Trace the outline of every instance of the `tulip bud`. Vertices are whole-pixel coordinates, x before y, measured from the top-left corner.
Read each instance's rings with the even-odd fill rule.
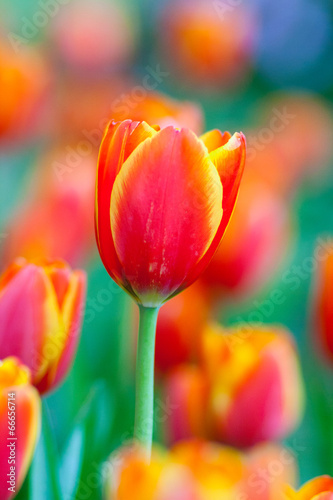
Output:
[[[332,500],[333,496],[333,478],[326,475],[325,476],[321,476],[311,480],[308,482],[297,492],[288,487],[287,492],[286,490],[285,500]]]
[[[0,364],[0,490],[1,500],[7,500],[14,497],[19,490],[24,480],[31,461],[40,430],[40,399],[37,390],[30,385],[30,371],[14,357],[4,359]]]
[[[179,129],[168,127],[162,130],[156,130],[145,123],[127,120],[119,123],[110,122],[103,139],[99,157],[96,192],[96,232],[98,248],[104,264],[111,277],[140,304],[146,307],[157,307],[193,283],[208,264],[219,244],[227,226],[235,204],[245,159],[245,137],[238,132],[232,137],[227,133],[212,131],[199,138],[188,129]]]
[[[70,368],[75,354],[81,330],[82,316],[85,299],[86,277],[84,271],[73,271],[63,262],[54,262],[41,265],[29,263],[23,259],[19,259],[2,274],[0,281],[0,357],[16,356],[32,371],[32,382],[42,394],[55,387],[63,380]]]
[[[244,332],[240,327],[228,330],[212,325],[203,334],[203,364],[210,381],[210,403],[208,412],[212,435],[221,441],[240,447],[251,446],[261,441],[281,439],[293,430],[299,422],[303,408],[303,386],[295,346],[290,334],[281,328],[269,326],[257,327]]]

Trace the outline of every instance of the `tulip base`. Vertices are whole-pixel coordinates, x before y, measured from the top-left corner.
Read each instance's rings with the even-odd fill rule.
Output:
[[[146,459],[149,463],[151,457],[151,453],[153,430],[154,386],[154,367],[156,326],[159,307],[153,308],[147,308],[139,305],[140,311],[140,317],[136,367],[136,392],[135,415],[134,438],[142,447],[145,452]]]

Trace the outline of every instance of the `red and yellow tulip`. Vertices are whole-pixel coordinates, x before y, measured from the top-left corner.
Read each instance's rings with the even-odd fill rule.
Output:
[[[194,282],[208,264],[219,244],[231,217],[236,199],[245,161],[245,138],[240,132],[232,135],[215,130],[199,138],[189,129],[177,129],[170,126],[162,130],[151,127],[144,122],[134,122],[127,120],[119,123],[111,122],[107,128],[101,146],[98,166],[96,190],[96,232],[99,251],[103,262],[111,277],[139,303],[147,307],[156,307]]]
[[[169,415],[166,427],[166,436],[170,442],[197,436],[219,441],[238,447],[249,447],[261,442],[283,438],[296,427],[302,414],[303,404],[303,387],[295,348],[290,335],[284,330],[267,326],[246,331],[239,328],[226,330],[214,324],[205,329],[202,338],[202,359],[198,365],[182,365],[169,372],[165,380],[165,394],[172,410]]]
[[[72,363],[76,350],[80,334],[85,299],[86,277],[84,271],[72,271],[64,262],[53,262],[40,265],[28,262],[23,259],[18,259],[0,276],[0,357],[16,356],[32,371],[32,382],[42,394],[58,385],[66,375]]]
[[[301,487],[299,491],[295,491],[290,488],[286,493],[285,500],[333,500],[333,478],[326,475],[325,476],[321,476],[311,480]]]
[[[293,430],[299,422],[302,415],[303,405],[303,385],[297,356],[291,335],[284,329],[270,326],[254,327],[245,330],[241,328],[225,329],[215,325],[209,326],[203,336],[203,365],[211,384],[210,406],[211,432],[219,439],[235,446],[247,447],[262,441],[281,439]]]
[[[0,496],[2,500],[7,500],[14,497],[19,490],[23,482],[30,464],[39,434],[40,426],[40,399],[37,390],[30,384],[30,371],[15,358],[9,357],[0,362],[0,468]]]

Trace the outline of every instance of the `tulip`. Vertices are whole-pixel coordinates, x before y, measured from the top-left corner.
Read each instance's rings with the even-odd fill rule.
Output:
[[[63,262],[52,262],[41,265],[27,262],[22,258],[13,263],[2,275],[0,279],[0,359],[9,356],[16,356],[32,371],[32,381],[40,393],[44,393],[56,387],[64,378],[70,369],[77,347],[81,326],[83,309],[85,300],[86,277],[84,271],[73,271]]]
[[[198,358],[201,333],[208,319],[209,308],[205,289],[198,281],[180,294],[168,301],[161,309],[158,317],[156,335],[155,367],[158,373],[162,375],[171,369],[181,364]]]
[[[333,496],[333,478],[326,475],[315,478],[308,482],[297,492],[289,488],[286,492],[285,500],[332,500]]]
[[[209,132],[199,139],[189,130],[170,127],[157,131],[144,122],[138,123],[127,120],[120,123],[110,122],[101,145],[97,176],[96,195],[96,231],[98,248],[104,264],[111,277],[139,303],[147,307],[158,307],[169,298],[193,283],[207,265],[218,246],[230,219],[235,203],[245,160],[245,137],[237,132],[232,138],[228,133],[222,134],[218,131]]]
[[[242,5],[238,5],[236,10],[218,2],[207,3],[203,0],[174,0],[167,3],[162,12],[161,19],[158,29],[162,54],[168,62],[171,69],[190,85],[203,86],[211,89],[234,86],[244,81],[249,73],[254,45],[255,32],[255,24],[254,17],[250,11]]]
[[[285,255],[290,237],[290,219],[287,205],[284,200],[271,189],[265,186],[257,179],[247,177],[243,179],[237,206],[225,237],[202,277],[203,282],[210,287],[215,299],[221,296],[227,300],[231,296],[244,299],[260,290],[268,281],[272,279],[279,268],[279,264]]]
[[[215,130],[199,138],[189,129],[176,129],[171,126],[161,130],[151,127],[144,122],[134,122],[127,120],[119,123],[111,122],[108,126],[101,144],[97,173],[96,192],[96,237],[101,258],[110,276],[140,304],[140,320],[137,359],[137,381],[135,435],[140,442],[144,443],[149,460],[152,439],[154,360],[155,334],[158,310],[164,302],[192,284],[208,264],[219,244],[228,224],[235,204],[245,159],[245,137],[239,132],[232,137]]]
[[[333,239],[328,244],[326,254],[324,259],[321,258],[320,249],[319,247],[317,251],[318,261],[320,257],[320,263],[318,275],[318,279],[315,302],[315,323],[319,333],[319,341],[323,351],[328,359],[332,361],[333,355]]]
[[[212,435],[218,439],[234,446],[247,447],[263,441],[281,439],[295,429],[303,413],[303,385],[297,356],[291,335],[285,329],[269,326],[265,326],[245,329],[240,327],[228,330],[213,325],[208,327],[203,336],[203,345],[202,352],[204,369],[210,381],[210,401],[208,415]]]
[[[134,500],[210,500],[221,499],[236,500],[240,491],[239,485],[245,471],[243,455],[235,450],[211,443],[193,440],[179,444],[168,452],[155,446],[153,450],[151,464],[147,466],[142,449],[138,448],[121,450],[112,457],[110,465],[111,475],[106,498],[110,500],[124,500],[130,498]]]
[[[39,434],[40,426],[40,399],[37,390],[30,383],[30,371],[20,363],[18,359],[11,357],[0,362],[0,441],[1,445],[0,452],[0,496],[2,500],[7,500],[14,497],[22,485],[31,461]]]

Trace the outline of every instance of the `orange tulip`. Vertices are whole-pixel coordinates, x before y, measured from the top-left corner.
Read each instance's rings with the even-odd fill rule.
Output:
[[[30,371],[15,358],[7,358],[0,363],[0,468],[1,472],[0,479],[0,494],[1,500],[7,500],[14,497],[19,490],[23,482],[30,464],[38,437],[40,426],[40,398],[35,388],[30,385]]]
[[[305,484],[301,489],[297,492],[289,488],[286,493],[285,500],[333,500],[333,478],[326,476],[322,476],[314,479]]]
[[[129,498],[136,500],[282,500],[285,482],[294,485],[297,467],[294,458],[286,449],[277,445],[267,444],[256,447],[248,453],[243,453],[232,448],[201,440],[194,439],[179,443],[168,450],[154,446],[150,466],[144,459],[144,454],[140,448],[123,448],[116,452],[112,457],[105,471],[110,473],[106,490],[108,500],[125,500]]]
[[[328,245],[327,255],[325,259],[320,259],[320,265],[318,275],[318,279],[315,302],[316,300],[315,311],[315,325],[319,331],[319,341],[326,356],[331,360],[333,359],[333,241],[332,239]]]
[[[242,454],[235,450],[212,443],[194,440],[182,443],[174,447],[168,452],[160,448],[154,447],[150,466],[145,462],[144,457],[140,449],[127,449],[119,451],[111,462],[111,476],[107,496],[107,500],[124,500],[130,498],[134,500],[212,500],[219,499],[238,500],[239,487],[245,468]]]
[[[31,369],[33,383],[42,394],[58,385],[68,373],[76,351],[80,333],[83,309],[85,298],[86,277],[84,271],[72,271],[64,262],[56,262],[39,265],[27,262],[23,259],[19,259],[3,273],[0,279],[0,359],[9,356],[16,356]]]
[[[139,303],[147,307],[159,306],[169,298],[192,284],[208,264],[219,244],[230,219],[235,204],[245,159],[245,138],[241,133],[231,134],[212,131],[199,138],[188,129],[176,129],[171,126],[159,131],[144,123],[127,120],[119,123],[111,122],[106,131],[101,146],[98,166],[96,192],[96,232],[99,251],[104,264],[111,277]]]
[[[163,55],[168,59],[170,65],[178,75],[185,79],[191,84],[203,85],[212,87],[231,86],[243,81],[249,71],[252,56],[255,27],[252,14],[240,4],[235,8],[222,2],[212,2],[208,3],[204,0],[174,0],[167,3],[162,13],[159,31]]]

